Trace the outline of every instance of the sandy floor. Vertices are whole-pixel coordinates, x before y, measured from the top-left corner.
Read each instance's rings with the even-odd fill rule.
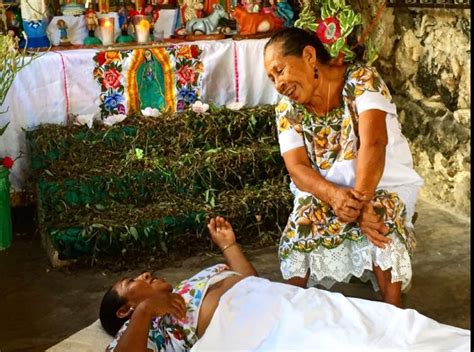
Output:
[[[25,224],[31,223],[32,212],[15,213],[16,232],[12,247],[0,253],[0,307],[2,314],[0,321],[0,351],[42,351],[95,321],[101,297],[110,284],[122,276],[138,273],[140,269],[128,272],[112,273],[97,269],[51,269],[39,240]],[[413,262],[413,286],[404,298],[406,307],[414,309],[440,322],[464,328],[470,329],[470,221],[456,216],[424,201],[420,201],[417,210],[419,214],[416,226],[418,246]],[[213,263],[219,262],[220,258],[203,255],[187,259],[181,263],[159,270],[159,274],[174,284]],[[260,275],[281,282],[275,246],[247,252]],[[380,299],[368,284],[356,283],[336,285],[332,290],[341,292],[347,295],[370,299]]]

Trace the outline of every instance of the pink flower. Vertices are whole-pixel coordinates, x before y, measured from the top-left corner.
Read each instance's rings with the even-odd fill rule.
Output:
[[[10,169],[12,168],[14,164],[14,160],[11,157],[7,156],[2,159],[2,163],[3,167],[8,168],[6,169]]]
[[[318,27],[316,33],[317,37],[321,40],[322,43],[327,44],[331,44],[341,37],[341,28],[338,19],[333,17],[329,17],[319,22]]]
[[[177,72],[179,82],[183,85],[185,85],[188,83],[193,84],[195,80],[195,73],[193,69],[188,66],[184,65],[183,65]]]
[[[116,69],[112,68],[111,68],[104,73],[103,78],[104,76],[103,84],[106,89],[113,88],[113,89],[117,89],[120,85],[120,74]]]
[[[181,288],[182,289],[178,291],[177,294],[182,295],[186,294],[191,289],[191,285],[190,284],[186,284]]]

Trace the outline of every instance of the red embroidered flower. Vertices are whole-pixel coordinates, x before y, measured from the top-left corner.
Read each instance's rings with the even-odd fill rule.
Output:
[[[184,65],[183,65],[177,72],[179,82],[183,85],[185,85],[188,83],[193,84],[195,80],[195,73],[193,69],[188,66]]]
[[[114,68],[112,68],[105,72],[104,75],[103,84],[106,89],[112,88],[115,89],[119,87],[120,85],[120,73]]]
[[[105,65],[104,64],[106,60],[105,56],[105,52],[104,51],[100,52],[97,56],[97,62],[99,66]]]
[[[198,58],[199,52],[198,47],[195,45],[191,45],[191,52],[192,56],[194,59]]]
[[[2,159],[2,163],[3,167],[8,168],[6,169],[10,169],[12,168],[14,164],[14,160],[11,157],[7,156]]]
[[[317,37],[321,40],[322,43],[327,44],[331,44],[341,37],[341,28],[338,19],[333,17],[329,17],[319,22],[318,27],[316,33]]]
[[[179,330],[175,330],[173,333],[174,337],[179,340],[182,340],[184,337],[183,333]]]

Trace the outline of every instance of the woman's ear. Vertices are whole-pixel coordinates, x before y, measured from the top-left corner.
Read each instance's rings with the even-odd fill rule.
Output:
[[[122,319],[128,316],[131,316],[134,310],[133,306],[132,308],[128,303],[123,305],[117,310],[116,315],[118,318]]]
[[[309,64],[313,67],[315,67],[316,63],[316,50],[313,46],[309,45],[308,45],[304,47],[302,54],[303,59]]]

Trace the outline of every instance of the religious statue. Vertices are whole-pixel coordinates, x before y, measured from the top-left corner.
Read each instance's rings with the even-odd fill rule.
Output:
[[[21,0],[20,4],[22,21],[23,23],[23,28],[26,34],[27,40],[23,40],[20,42],[20,46],[30,48],[49,47],[50,42],[46,34],[46,31],[48,23],[48,17],[46,1],[44,0]]]
[[[129,9],[127,4],[122,4],[118,12],[118,16],[119,26],[121,33],[119,37],[117,39],[117,43],[128,43],[133,42],[133,38],[132,36],[128,34],[128,29],[130,20],[129,15]]]
[[[199,18],[203,17],[203,11],[204,7],[203,0],[180,0],[180,9],[181,25],[185,25],[190,20],[195,18]]]
[[[95,10],[94,9],[94,5],[93,3],[89,3],[88,8],[85,13],[84,16],[89,36],[84,39],[84,45],[100,45],[101,41],[97,38],[96,38],[94,33],[96,28],[99,24],[98,19],[98,17]]]
[[[215,4],[213,7],[213,12],[209,16],[202,18],[198,18],[192,19],[186,23],[186,32],[189,34],[203,34],[207,35],[216,32],[220,19],[230,19],[230,17],[223,7],[219,4]]]
[[[63,19],[59,19],[56,24],[58,29],[59,29],[60,35],[60,45],[65,45],[63,46],[71,45],[71,44],[68,38],[67,30],[68,28],[66,23]]]
[[[151,50],[145,48],[144,55],[144,59],[138,68],[136,77],[137,81],[140,109],[144,109],[148,107],[155,108],[159,110],[163,110],[166,108],[165,95],[164,74],[160,63],[154,56]]]

